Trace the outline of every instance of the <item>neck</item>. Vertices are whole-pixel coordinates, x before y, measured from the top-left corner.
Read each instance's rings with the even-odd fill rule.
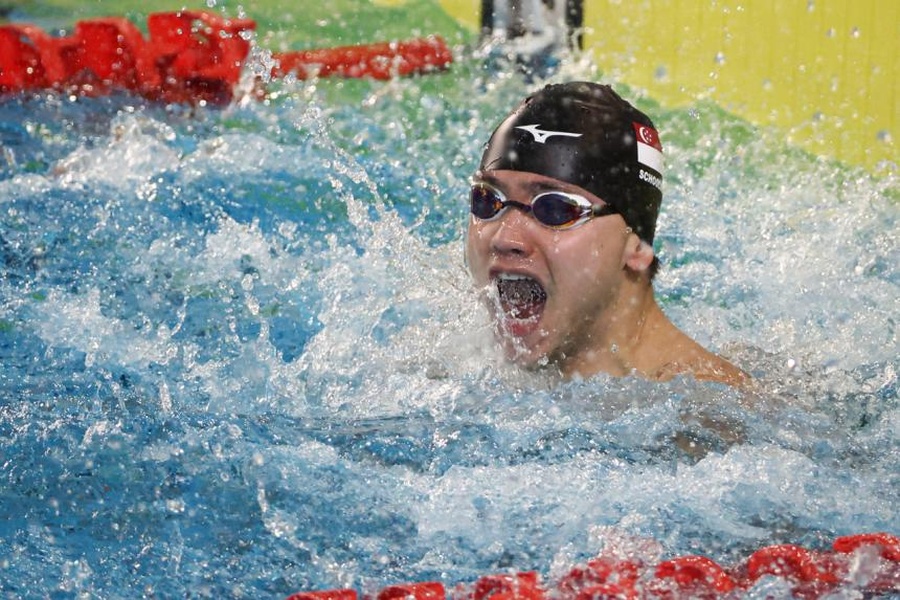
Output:
[[[587,377],[602,372],[617,376],[625,376],[635,371],[644,373],[643,354],[645,333],[658,327],[661,319],[666,320],[653,296],[652,287],[643,279],[636,277],[624,283],[617,296],[615,302],[605,311],[605,315],[593,322],[587,341],[582,344],[582,349],[560,364],[561,373],[567,378],[575,376]]]

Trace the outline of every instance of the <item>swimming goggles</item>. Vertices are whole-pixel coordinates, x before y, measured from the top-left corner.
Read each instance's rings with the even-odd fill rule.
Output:
[[[619,213],[616,209],[607,204],[597,206],[581,195],[559,191],[549,191],[540,193],[534,196],[529,204],[508,200],[501,191],[484,182],[474,183],[470,191],[471,213],[478,219],[488,221],[495,219],[508,207],[513,206],[533,215],[536,220],[543,225],[553,229],[562,230],[576,227],[595,217],[604,216]]]

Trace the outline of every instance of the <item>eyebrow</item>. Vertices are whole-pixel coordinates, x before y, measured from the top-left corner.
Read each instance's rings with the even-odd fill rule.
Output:
[[[533,195],[543,192],[554,191],[570,193],[581,195],[580,191],[566,188],[564,182],[557,182],[539,180],[529,182],[523,185],[524,190]],[[501,185],[496,178],[489,173],[483,172],[476,174],[473,179],[477,182],[479,181],[490,184],[506,192],[505,186]]]

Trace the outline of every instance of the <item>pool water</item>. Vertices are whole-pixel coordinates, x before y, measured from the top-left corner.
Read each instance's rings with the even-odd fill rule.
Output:
[[[390,583],[435,580],[450,585],[488,573],[532,570],[550,578],[605,548],[623,547],[663,557],[702,553],[724,564],[738,562],[763,545],[786,542],[822,549],[838,534],[900,530],[898,367],[898,178],[891,164],[877,177],[791,150],[773,133],[754,129],[704,102],[673,111],[621,88],[657,120],[667,155],[666,192],[656,246],[664,266],[655,286],[664,309],[681,328],[753,373],[759,388],[749,393],[684,379],[665,384],[601,377],[567,383],[509,368],[499,358],[462,261],[466,185],[489,133],[509,107],[542,82],[463,56],[447,74],[391,82],[331,81],[274,84],[270,101],[242,101],[224,109],[157,106],[131,97],[72,98],[49,94],[0,101],[0,507],[0,589],[7,597],[283,597],[300,590],[347,587],[370,592]],[[573,62],[550,74],[551,79],[602,78],[590,65]]]

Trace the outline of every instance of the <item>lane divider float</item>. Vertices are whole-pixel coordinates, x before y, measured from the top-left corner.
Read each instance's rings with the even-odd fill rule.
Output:
[[[682,556],[653,565],[637,559],[601,555],[575,567],[550,586],[543,586],[537,572],[487,575],[470,584],[461,584],[448,591],[441,582],[421,582],[388,586],[373,595],[363,594],[363,600],[624,600],[696,598],[707,599],[739,597],[766,577],[781,579],[791,588],[793,597],[808,600],[823,598],[840,589],[856,590],[865,598],[900,594],[900,538],[887,533],[867,533],[840,537],[834,540],[831,551],[815,551],[789,544],[768,546],[756,551],[742,564],[727,568],[704,556]],[[289,596],[287,600],[360,600],[360,595],[353,589],[328,590],[300,592]]]
[[[55,37],[31,24],[11,23],[0,25],[0,95],[50,90],[79,95],[96,96],[122,90],[161,102],[226,104],[232,100],[250,50],[250,42],[257,23],[247,18],[228,18],[208,11],[185,10],[150,14],[147,22],[148,38],[129,20],[117,16],[77,21],[70,36]],[[278,53],[272,55],[276,64],[271,74],[276,78],[292,75],[299,79],[334,76],[355,78],[366,77],[380,80],[445,70],[454,59],[442,37],[428,36],[412,40]]]

